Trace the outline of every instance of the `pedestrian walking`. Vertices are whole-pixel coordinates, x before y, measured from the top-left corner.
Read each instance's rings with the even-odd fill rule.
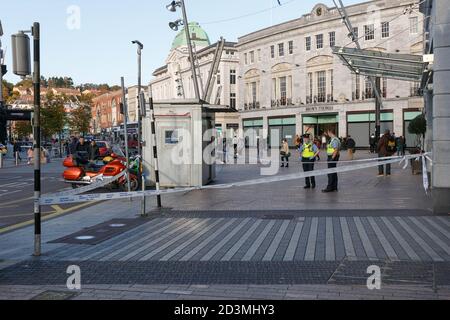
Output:
[[[376,137],[374,133],[372,133],[369,139],[370,149],[370,153],[375,153],[376,145]]]
[[[289,166],[289,159],[291,155],[290,151],[289,150],[289,146],[287,140],[288,139],[283,139],[282,142],[281,150],[280,152],[282,165],[280,166],[288,168]]]
[[[13,141],[13,152],[15,159],[18,159],[16,160],[20,161],[22,160],[20,156],[20,146],[17,141]]]
[[[348,152],[349,160],[354,160],[354,156],[356,149],[356,143],[354,139],[350,136],[348,136],[346,140],[347,148]]]
[[[340,158],[340,154],[341,144],[340,140],[337,138],[334,129],[330,129],[326,132],[330,139],[330,141],[327,146],[328,166],[329,170],[337,167],[337,164]],[[326,188],[321,192],[327,193],[331,192],[338,191],[338,177],[337,173],[328,174],[328,184]]]
[[[394,136],[390,134],[390,130],[386,130],[384,134],[381,138],[378,144],[377,149],[378,155],[380,158],[385,157],[391,157],[396,151],[397,150],[395,138]],[[391,164],[386,164],[385,166],[380,164],[379,169],[378,176],[385,176],[383,175],[390,176],[391,174]]]
[[[27,164],[30,165],[33,163],[34,152],[33,148],[29,148],[27,151],[27,157],[28,161]]]
[[[397,156],[404,156],[405,154],[405,140],[403,136],[401,136],[396,139]]]
[[[301,155],[301,159],[304,173],[314,171],[314,165],[316,158],[319,154],[320,150],[317,145],[311,142],[309,133],[303,136],[303,144],[300,146],[299,151]],[[316,185],[315,177],[314,176],[310,177],[305,177],[305,189],[311,189],[309,188],[315,189]]]
[[[301,139],[299,135],[297,134],[295,137],[295,145],[296,149],[299,149],[301,145],[302,141],[301,143]]]

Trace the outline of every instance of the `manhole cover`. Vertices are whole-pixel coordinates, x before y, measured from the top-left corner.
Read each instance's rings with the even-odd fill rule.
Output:
[[[86,241],[87,240],[91,240],[95,238],[94,236],[79,236],[74,239]]]
[[[127,225],[125,224],[110,224],[109,226],[113,228],[119,228],[124,227]]]
[[[78,294],[79,293],[72,292],[52,291],[45,291],[30,299],[33,300],[69,300],[77,296]]]

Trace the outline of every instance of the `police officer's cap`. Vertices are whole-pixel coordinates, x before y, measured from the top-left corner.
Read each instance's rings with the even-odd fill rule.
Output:
[[[310,138],[310,134],[306,133],[308,134],[304,134],[303,137],[304,138],[308,138],[309,139]]]

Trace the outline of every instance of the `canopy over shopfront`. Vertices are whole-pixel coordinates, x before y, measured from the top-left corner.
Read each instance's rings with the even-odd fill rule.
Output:
[[[424,68],[423,56],[419,55],[388,53],[378,51],[343,47],[333,47],[333,53],[339,56],[340,58],[354,73],[368,76],[388,78],[409,81],[421,81],[423,76]]]

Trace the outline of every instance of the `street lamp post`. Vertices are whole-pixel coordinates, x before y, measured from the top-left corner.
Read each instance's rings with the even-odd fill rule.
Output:
[[[181,7],[183,18],[182,24],[184,25],[185,32],[186,36],[188,49],[189,53],[191,68],[193,80],[195,95],[196,99],[200,101],[200,94],[198,81],[196,71],[193,52],[190,35],[189,26],[185,5],[184,0],[180,0],[178,1],[173,1],[168,5],[166,6],[168,10],[172,12],[176,12],[176,7]],[[181,20],[178,20],[169,24],[169,25],[174,31],[178,31],[178,27],[181,23]]]
[[[138,121],[138,153],[140,157],[138,175],[141,182],[142,180],[142,189],[145,190],[145,183],[143,175],[143,161],[142,138],[142,118],[145,113],[145,105],[141,105],[140,101],[140,97],[142,84],[142,51],[144,46],[139,40],[135,40],[131,42],[137,45],[138,69],[138,88],[137,99]],[[144,195],[141,202],[141,216],[146,216],[146,205],[145,201],[146,199]],[[126,143],[128,143],[128,133],[125,133],[126,137]]]

